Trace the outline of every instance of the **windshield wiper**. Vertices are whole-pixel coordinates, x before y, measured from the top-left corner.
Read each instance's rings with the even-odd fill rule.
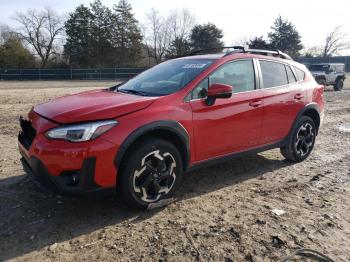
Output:
[[[118,91],[118,88],[127,82],[129,81],[127,80],[125,81],[124,81],[120,83],[118,83],[118,84],[111,87],[107,88],[107,90],[112,91]]]
[[[145,92],[131,89],[118,89],[117,88],[118,92],[129,94],[132,94],[144,96],[150,96],[150,94]]]

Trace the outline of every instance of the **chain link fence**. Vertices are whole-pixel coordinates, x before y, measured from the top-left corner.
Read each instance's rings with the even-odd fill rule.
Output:
[[[323,63],[344,63],[346,72],[350,72],[350,56],[338,56],[336,57],[315,57],[311,58],[305,57],[301,57],[294,59],[297,61],[304,64]]]
[[[109,68],[87,69],[78,69],[74,68],[60,69],[10,69],[0,68],[0,80],[116,80],[129,79],[145,70],[147,68]],[[297,61],[304,64],[321,63],[345,63],[346,72],[350,72],[350,56],[338,56],[336,57],[316,57],[312,58],[306,57],[301,57],[294,59]]]
[[[77,69],[73,68],[63,69],[0,69],[0,80],[116,80],[129,79],[145,70],[147,68],[113,68],[91,69]]]

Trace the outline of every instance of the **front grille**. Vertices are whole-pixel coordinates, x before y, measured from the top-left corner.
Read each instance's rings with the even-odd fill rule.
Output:
[[[21,144],[22,144],[28,151],[36,135],[36,131],[35,130],[32,126],[31,121],[23,119],[24,118],[20,117],[20,122],[21,130],[19,133],[18,138]]]

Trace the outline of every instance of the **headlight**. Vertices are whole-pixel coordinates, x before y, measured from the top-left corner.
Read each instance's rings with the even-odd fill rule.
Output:
[[[91,140],[96,138],[109,130],[117,124],[118,122],[114,120],[109,120],[105,121],[101,121],[81,124],[59,127],[49,130],[46,134],[47,137],[53,139],[61,139],[66,140],[72,142],[79,142]]]

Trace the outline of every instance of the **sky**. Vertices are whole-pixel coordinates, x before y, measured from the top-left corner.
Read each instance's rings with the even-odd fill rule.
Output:
[[[256,0],[244,1],[222,0],[129,0],[137,19],[141,22],[145,21],[145,13],[152,8],[158,9],[160,13],[165,16],[172,10],[185,8],[190,10],[195,16],[198,23],[203,23],[212,22],[224,31],[224,41],[226,45],[241,44],[243,40],[247,40],[256,36],[266,36],[272,25],[274,19],[279,15],[291,21],[296,27],[302,37],[302,41],[305,47],[310,47],[323,44],[328,33],[338,26],[343,26],[342,31],[347,33],[350,40],[350,15],[349,17],[350,4],[349,0],[318,1],[314,0],[295,0],[291,1],[273,0]],[[74,8],[80,4],[88,5],[92,0],[19,0],[12,1],[8,0],[0,0],[0,24],[9,24],[14,26],[15,24],[12,18],[16,11],[24,11],[31,8],[39,9],[45,6],[50,6],[62,14],[66,14],[74,10]],[[106,5],[111,7],[119,0],[101,0]],[[345,53],[350,54],[350,50]]]

